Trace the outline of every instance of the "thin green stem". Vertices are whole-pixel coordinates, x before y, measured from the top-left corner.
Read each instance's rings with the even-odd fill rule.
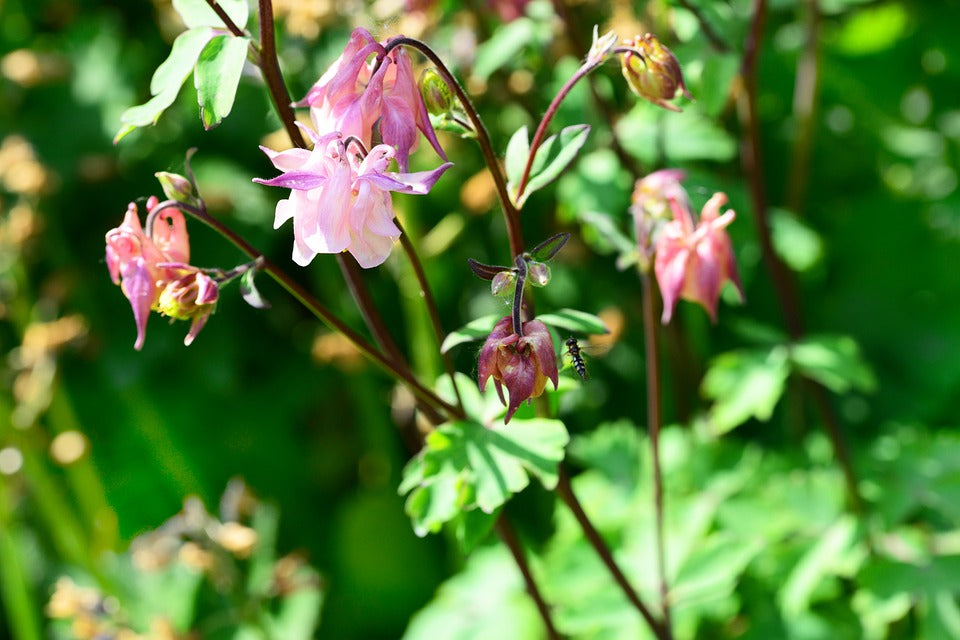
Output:
[[[427,45],[421,41],[406,37],[400,37],[391,40],[386,46],[387,52],[398,46],[407,46],[416,50],[429,59],[445,82],[456,94],[476,133],[476,137],[486,164],[492,175],[503,211],[512,256],[521,255],[525,249],[519,220],[519,213],[508,193],[505,175],[492,145],[488,131],[468,95],[436,53]]]
[[[437,348],[446,371],[450,378],[457,401],[458,408],[463,412],[463,403],[458,386],[452,361],[448,353],[442,351],[441,348],[445,335],[440,318],[437,305],[417,251],[398,218],[393,220],[400,230],[400,242],[414,272],[420,288],[420,294],[427,308],[435,339]]]
[[[658,329],[654,304],[655,299],[654,286],[648,272],[641,275],[643,293],[642,310],[644,329],[647,399],[647,423],[651,444],[652,455],[656,536],[655,537],[661,601],[665,630],[668,638],[672,636],[669,594],[666,573],[666,557],[664,533],[664,514],[663,481],[659,442],[662,419],[660,401],[660,371],[657,334]]]
[[[404,382],[417,397],[444,411],[451,416],[460,416],[459,410],[438,396],[415,379],[409,371],[381,353],[363,337],[339,319],[302,286],[234,231],[204,211],[176,201],[169,200],[159,203],[153,210],[157,211],[174,205],[199,220],[227,239],[245,254],[253,260],[262,260],[262,270],[277,282],[314,315],[331,329],[339,332],[365,356],[384,370]]]
[[[799,215],[802,210],[810,173],[810,159],[816,123],[817,101],[819,90],[820,56],[820,11],[819,0],[806,0],[805,41],[804,47],[797,64],[793,104],[794,116],[796,130],[794,134],[786,202],[789,209]]]

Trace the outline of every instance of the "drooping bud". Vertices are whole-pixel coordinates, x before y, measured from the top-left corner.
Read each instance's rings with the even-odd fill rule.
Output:
[[[639,96],[666,109],[677,111],[682,110],[666,101],[675,98],[678,89],[688,98],[692,98],[685,86],[680,66],[674,54],[650,33],[643,36],[635,36],[632,42],[627,40],[627,45],[632,47],[637,51],[624,53],[621,59],[622,73],[632,91]]]
[[[435,69],[427,68],[422,72],[418,83],[419,89],[425,105],[429,113],[436,116],[441,116],[449,113],[454,103],[452,92],[447,84]]]
[[[550,332],[542,322],[534,320],[522,324],[523,337],[514,333],[512,319],[508,316],[498,321],[482,348],[478,365],[478,385],[483,392],[489,378],[493,378],[499,398],[508,408],[505,418],[507,424],[523,401],[540,396],[544,391],[547,380],[552,381],[556,390],[558,383],[558,374],[556,354]],[[506,386],[509,396],[509,405],[504,398],[502,386]]]
[[[159,296],[156,309],[162,314],[178,320],[192,320],[191,327],[183,343],[189,346],[214,310],[218,297],[218,286],[215,280],[196,267],[186,266],[177,269],[181,276],[166,284]]]

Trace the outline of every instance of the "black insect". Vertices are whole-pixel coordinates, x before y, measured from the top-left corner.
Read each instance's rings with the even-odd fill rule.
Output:
[[[571,358],[573,367],[582,380],[586,380],[587,372],[585,363],[581,353],[581,349],[576,338],[570,337],[565,342],[567,348],[567,352]]]

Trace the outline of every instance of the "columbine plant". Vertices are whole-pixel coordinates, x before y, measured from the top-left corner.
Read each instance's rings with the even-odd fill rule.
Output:
[[[560,233],[527,251],[523,241],[519,214],[531,193],[548,185],[572,165],[591,128],[582,123],[548,136],[551,121],[576,82],[619,55],[622,72],[633,92],[661,107],[678,110],[671,102],[679,91],[688,96],[676,57],[652,36],[636,37],[619,46],[615,32],[595,36],[581,66],[559,90],[530,140],[524,127],[512,136],[502,165],[486,127],[465,91],[437,54],[421,41],[399,36],[379,42],[364,28],[355,29],[340,56],[295,106],[309,107],[313,127],[297,126],[276,57],[271,15],[261,14],[259,47],[230,16],[246,17],[246,3],[238,0],[207,1],[219,42],[204,45],[182,76],[165,69],[152,89],[162,98],[125,115],[129,127],[142,125],[179,85],[165,86],[195,69],[205,124],[217,122],[231,110],[236,85],[247,56],[260,66],[273,101],[296,148],[278,151],[262,148],[281,175],[255,183],[291,190],[276,206],[274,228],[293,220],[293,262],[305,268],[320,254],[335,254],[378,347],[341,321],[282,270],[206,211],[193,179],[166,176],[167,203],[150,199],[151,217],[144,232],[133,204],[121,226],[107,234],[107,260],[111,275],[131,302],[138,330],[136,347],[141,349],[149,310],[192,321],[188,345],[212,312],[223,283],[241,274],[244,297],[253,304],[252,275],[262,268],[312,311],[410,389],[437,436],[427,436],[406,471],[401,491],[410,494],[407,507],[418,533],[433,531],[471,511],[490,528],[494,522],[519,565],[551,638],[560,636],[501,507],[535,473],[549,490],[557,487],[616,580],[659,639],[671,638],[662,535],[657,538],[662,582],[660,613],[653,613],[634,592],[584,512],[559,465],[568,436],[562,421],[542,416],[531,420],[514,417],[522,403],[545,394],[548,380],[558,390],[559,374],[553,329],[592,333],[605,331],[597,317],[571,310],[536,315],[533,288],[549,285],[551,272],[548,264],[570,236]],[[447,374],[433,387],[418,378],[390,337],[346,251],[361,268],[373,268],[386,261],[398,237],[417,277],[439,342],[445,335],[416,251],[394,216],[392,193],[426,195],[452,164],[448,161],[427,172],[408,173],[409,162],[422,134],[441,158],[447,160],[432,127],[424,94],[432,112],[452,121],[476,139],[496,187],[507,230],[509,258],[505,267],[470,261],[470,268],[511,306],[511,313],[470,336],[486,338],[479,355],[477,385],[469,390],[446,359]],[[714,316],[719,286],[728,279],[740,286],[725,229],[734,213],[718,214],[724,198],[720,193],[707,204],[699,224],[694,224],[678,170],[658,171],[638,183],[633,210],[646,266],[654,249],[667,322],[679,296],[697,300]],[[253,261],[227,272],[190,266],[184,212],[200,219],[244,251]],[[660,416],[654,412],[648,426],[653,444],[658,523],[662,527],[662,492],[657,444]],[[423,54],[436,67],[423,74],[418,88],[407,48]],[[492,378],[501,404],[491,414],[477,398]],[[510,466],[491,473],[475,466],[475,457]],[[656,354],[648,351],[648,379],[657,380]],[[644,287],[644,311],[651,309],[650,287]],[[648,342],[656,337],[645,315]],[[263,12],[271,10],[269,0],[259,3]],[[187,64],[172,55],[170,65]],[[655,385],[648,401],[657,404]]]

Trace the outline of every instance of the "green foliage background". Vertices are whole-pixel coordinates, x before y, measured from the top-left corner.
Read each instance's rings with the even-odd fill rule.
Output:
[[[960,637],[958,545],[960,366],[960,207],[959,2],[820,0],[820,88],[811,133],[804,137],[792,103],[809,2],[771,1],[758,70],[765,184],[774,213],[774,245],[798,276],[804,322],[817,343],[789,365],[830,387],[861,480],[869,516],[857,521],[843,506],[842,480],[800,377],[769,366],[784,326],[760,253],[737,149],[741,131],[730,95],[750,12],[749,2],[696,2],[734,53],[713,52],[690,13],[662,0],[634,8],[679,57],[696,100],[681,115],[660,111],[629,96],[613,63],[598,72],[597,90],[624,115],[614,124],[625,149],[646,169],[681,165],[697,206],[716,190],[726,191],[739,218],[730,229],[747,292],[744,307],[721,303],[719,326],[686,302],[665,337],[667,420],[676,423],[667,479],[679,584],[707,594],[678,625],[682,637]],[[243,80],[231,117],[206,134],[197,116],[196,93],[189,85],[158,123],[112,145],[123,109],[145,100],[150,74],[167,55],[174,30],[157,28],[171,13],[159,3],[0,0],[0,58],[26,49],[50,66],[36,83],[18,81],[8,65],[0,68],[0,139],[23,136],[48,174],[44,190],[25,195],[0,185],[0,210],[6,225],[17,202],[36,210],[37,231],[22,243],[0,242],[0,445],[23,452],[23,469],[0,477],[0,638],[17,638],[13,620],[22,615],[47,629],[42,610],[58,574],[93,576],[108,590],[103,558],[180,510],[184,496],[197,494],[212,510],[230,477],[238,476],[281,513],[277,549],[302,549],[322,576],[325,599],[317,638],[398,638],[444,580],[466,566],[452,535],[416,538],[397,490],[407,456],[389,407],[399,405],[390,382],[368,365],[311,358],[318,323],[266,277],[257,281],[273,309],[257,312],[226,289],[216,313],[190,349],[180,345],[187,328],[151,318],[145,349],[137,354],[128,303],[109,280],[103,257],[103,233],[119,223],[128,201],[158,192],[154,171],[182,171],[184,150],[199,147],[194,164],[207,206],[267,254],[290,266],[291,230],[271,230],[276,192],[250,183],[274,171],[256,145],[279,126],[255,77]],[[531,196],[522,217],[528,245],[566,229],[575,237],[553,264],[553,281],[537,299],[541,309],[620,310],[627,327],[609,354],[589,359],[591,379],[562,398],[561,415],[574,437],[569,451],[583,472],[576,485],[626,559],[652,557],[643,512],[650,484],[643,440],[615,420],[644,421],[640,288],[634,271],[617,271],[614,256],[583,213],[599,212],[627,231],[631,176],[610,149],[610,123],[580,85],[563,108],[554,129],[587,121],[593,129],[576,165],[556,185]],[[551,31],[550,5],[534,2],[525,21],[504,27],[479,3],[470,11],[446,1],[447,18],[425,38],[443,53],[464,33],[453,29],[471,11],[480,48],[472,76],[487,80],[478,102],[500,150],[519,125],[532,125],[577,63],[562,38]],[[466,258],[500,264],[509,260],[499,211],[470,212],[460,188],[483,167],[471,140],[441,138],[455,166],[427,197],[399,202],[410,235],[427,240],[424,257],[447,330],[489,313],[506,312],[466,267]],[[631,638],[642,632],[599,571],[574,564],[588,553],[565,514],[539,486],[530,488],[508,507],[528,544],[541,556],[547,595],[563,607],[562,623],[577,637]],[[409,628],[408,637],[438,637],[471,605],[493,623],[512,621],[500,637],[537,637],[539,626],[511,566],[485,546]],[[19,346],[29,325],[76,313],[88,331],[59,352],[48,404],[28,430],[14,428]],[[420,371],[435,376],[440,371],[409,267],[399,258],[366,275],[397,339]],[[360,12],[325,20],[316,41],[281,34],[283,69],[297,98],[341,51],[353,22],[384,26]],[[356,327],[362,326],[335,264],[321,257],[295,276]],[[222,239],[191,221],[194,263],[231,267],[244,259]],[[83,432],[88,451],[71,465],[57,465],[49,454],[50,440],[64,429]],[[580,38],[628,4],[582,3],[574,7]],[[721,410],[747,424],[719,440],[702,436],[705,417]],[[475,346],[454,351],[458,371],[475,374]],[[685,516],[709,503],[709,515],[694,535]],[[513,83],[526,69],[534,89],[520,92]],[[426,147],[413,160],[425,169],[435,161]],[[808,142],[810,160],[799,168],[792,159]],[[743,377],[750,366],[765,383],[754,387]],[[866,539],[882,549],[864,560]]]

